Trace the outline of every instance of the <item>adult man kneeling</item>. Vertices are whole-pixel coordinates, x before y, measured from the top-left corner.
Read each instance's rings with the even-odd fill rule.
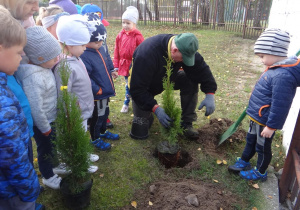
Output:
[[[167,128],[170,126],[172,120],[158,104],[154,97],[163,91],[163,79],[166,75],[166,58],[173,59],[172,69],[173,68],[171,79],[174,83],[174,89],[180,91],[182,114],[182,126],[185,130],[184,131],[185,136],[191,139],[197,139],[199,135],[198,131],[192,127],[192,123],[197,120],[197,115],[195,111],[198,101],[199,83],[201,91],[207,95],[198,108],[199,110],[206,106],[206,111],[205,116],[208,116],[214,112],[215,108],[215,103],[214,94],[217,89],[217,85],[209,67],[205,62],[203,58],[198,52],[198,41],[194,34],[190,33],[184,33],[179,35],[167,34],[162,34],[151,37],[147,39],[138,46],[134,53],[130,71],[129,81],[128,82],[133,102],[132,104],[134,116],[130,136],[135,139],[146,139],[148,136],[148,131],[153,121],[152,111],[153,111],[162,125]]]

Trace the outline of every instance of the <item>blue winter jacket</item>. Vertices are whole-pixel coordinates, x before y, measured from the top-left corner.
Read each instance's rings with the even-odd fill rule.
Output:
[[[300,60],[294,59],[286,59],[269,67],[266,70],[261,76],[257,82],[252,93],[250,98],[248,107],[247,112],[251,119],[262,125],[268,126],[269,128],[278,129],[282,129],[292,103],[296,90],[296,88],[300,86]]]
[[[110,97],[115,96],[115,90],[113,80],[111,76],[111,72],[114,68],[109,54],[108,51],[107,52],[103,46],[97,50],[89,48],[86,48],[86,49],[82,55],[80,56],[85,65],[91,80],[92,85],[92,89],[94,97],[94,100],[98,100],[105,99]]]
[[[25,116],[18,100],[14,94],[7,85],[7,78],[6,73],[0,72],[0,200],[2,199],[6,200],[11,198],[17,196],[24,202],[31,202],[36,200],[39,194],[40,187],[37,175],[32,165],[29,160],[28,153],[28,143],[30,140],[30,136],[28,127]]]

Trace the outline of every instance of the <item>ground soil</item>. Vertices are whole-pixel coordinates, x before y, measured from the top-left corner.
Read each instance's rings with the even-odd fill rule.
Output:
[[[232,205],[234,203],[238,203],[236,196],[232,196],[232,193],[220,187],[220,186],[190,179],[175,180],[171,178],[151,183],[146,187],[150,189],[142,189],[137,192],[134,197],[137,203],[137,209],[152,209],[165,210],[178,209],[182,210],[199,209],[211,210],[230,209],[235,209]],[[245,130],[239,129],[227,140],[218,148],[219,138],[233,122],[230,119],[221,119],[211,119],[209,124],[205,125],[199,129],[200,137],[196,141],[201,145],[201,149],[209,155],[221,157],[223,153],[222,146],[234,141],[240,141],[245,138],[246,134]],[[178,165],[180,167],[184,170],[193,170],[201,168],[196,158],[193,158],[193,152],[182,150]],[[195,194],[199,202],[199,206],[192,205],[187,202],[186,197],[191,194]],[[166,169],[166,173],[170,174],[174,173],[176,169],[172,168],[170,169]],[[129,205],[122,209],[133,209],[132,205]],[[157,151],[154,151],[154,156],[157,157]]]

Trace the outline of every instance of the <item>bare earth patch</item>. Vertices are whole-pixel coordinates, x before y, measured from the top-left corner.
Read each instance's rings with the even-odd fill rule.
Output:
[[[235,209],[231,204],[238,203],[238,197],[232,196],[231,192],[224,189],[218,185],[190,179],[175,180],[171,178],[167,180],[162,180],[149,184],[149,189],[142,189],[135,193],[134,199],[137,203],[137,209],[156,209],[163,210],[178,209],[182,210],[201,209],[209,210],[230,209]],[[199,128],[200,138],[196,141],[201,145],[202,151],[210,155],[219,157],[223,155],[222,144],[219,148],[217,146],[219,142],[219,138],[233,122],[232,120],[220,118],[222,119],[211,119],[209,124],[204,125],[200,130]],[[182,150],[179,162],[179,167],[183,170],[191,171],[201,168],[201,166],[196,158],[193,158],[194,155],[192,151],[186,151]],[[245,138],[246,133],[243,129],[239,129],[230,137],[231,141],[239,141]],[[188,200],[187,196],[193,196],[197,200],[196,204],[189,200]],[[166,169],[166,174],[172,174],[176,169],[172,168],[170,169]],[[132,205],[129,205],[121,209],[133,209]],[[230,143],[228,140],[223,143],[224,145]],[[180,164],[187,161],[187,164],[181,165]],[[156,157],[156,152],[154,152],[154,157]]]

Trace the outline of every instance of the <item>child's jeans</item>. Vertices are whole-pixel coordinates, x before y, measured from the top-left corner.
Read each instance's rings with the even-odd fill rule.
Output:
[[[0,210],[35,210],[35,201],[31,202],[24,202],[20,200],[19,196],[15,196],[7,200],[1,199],[0,200]]]
[[[42,175],[46,180],[55,175],[54,174],[52,168],[54,167],[55,163],[55,148],[53,143],[52,142],[55,138],[55,136],[54,123],[51,123],[51,127],[52,129],[51,133],[47,136],[44,136],[39,129],[35,126],[33,128],[34,132],[34,136],[37,146],[38,161],[39,169]]]
[[[129,105],[131,96],[129,91],[128,82],[128,76],[124,76],[126,82],[125,89],[125,96],[124,105],[128,105],[127,106]]]
[[[261,136],[261,133],[265,126],[262,126],[251,120],[250,119],[250,124],[246,140],[247,142],[241,158],[245,161],[248,162],[254,156],[256,151],[258,154],[257,164],[256,166],[260,173],[264,174],[267,169],[269,164],[270,164],[272,157],[272,153],[271,148],[272,140],[274,136],[275,132],[274,133],[271,138],[265,138]]]
[[[93,102],[95,103],[93,114],[91,119],[90,120],[90,133],[93,141],[94,140],[98,138],[99,138],[100,134],[101,134],[105,133],[106,129],[106,123],[109,113],[109,108],[108,104],[109,102],[109,98],[105,99]]]

